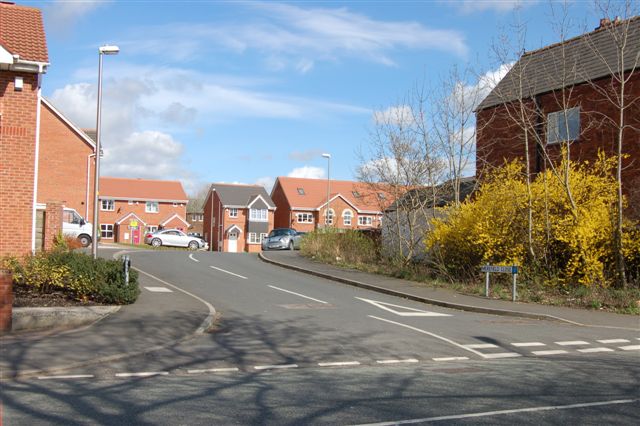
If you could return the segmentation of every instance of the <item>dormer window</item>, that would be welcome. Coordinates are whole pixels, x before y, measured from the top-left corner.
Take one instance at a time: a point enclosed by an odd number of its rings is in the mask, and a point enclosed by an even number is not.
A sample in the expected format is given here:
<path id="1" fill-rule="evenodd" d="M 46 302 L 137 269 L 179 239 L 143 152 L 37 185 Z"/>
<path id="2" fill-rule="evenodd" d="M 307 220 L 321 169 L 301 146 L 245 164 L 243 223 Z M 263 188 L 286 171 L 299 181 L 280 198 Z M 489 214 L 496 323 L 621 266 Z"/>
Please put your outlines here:
<path id="1" fill-rule="evenodd" d="M 305 193 L 304 188 L 297 188 L 297 191 L 299 195 L 305 195 Z"/>
<path id="2" fill-rule="evenodd" d="M 352 191 L 353 196 L 357 198 L 361 197 L 360 196 L 360 193 L 357 191 Z"/>
<path id="3" fill-rule="evenodd" d="M 386 197 L 384 193 L 379 192 L 378 195 L 379 199 L 383 200 L 387 198 Z"/>

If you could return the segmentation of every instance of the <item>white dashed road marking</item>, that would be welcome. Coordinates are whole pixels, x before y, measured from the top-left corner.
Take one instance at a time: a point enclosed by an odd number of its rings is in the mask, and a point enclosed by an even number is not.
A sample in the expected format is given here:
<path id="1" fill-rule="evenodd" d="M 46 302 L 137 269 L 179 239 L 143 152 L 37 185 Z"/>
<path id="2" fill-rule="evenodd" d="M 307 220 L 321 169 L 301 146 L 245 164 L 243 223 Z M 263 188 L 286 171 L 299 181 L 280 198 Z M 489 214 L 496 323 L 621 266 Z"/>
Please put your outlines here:
<path id="1" fill-rule="evenodd" d="M 235 367 L 231 368 L 220 368 L 200 369 L 196 369 L 188 370 L 187 373 L 190 374 L 214 373 L 231 372 L 238 372 L 240 368 L 236 368 Z"/>
<path id="2" fill-rule="evenodd" d="M 509 358 L 517 357 L 521 357 L 522 355 L 518 353 L 512 352 L 506 352 L 504 353 L 498 353 L 484 354 L 483 356 L 488 359 Z"/>
<path id="3" fill-rule="evenodd" d="M 514 346 L 519 347 L 534 347 L 545 346 L 547 345 L 541 342 L 520 342 L 518 343 L 510 343 Z"/>
<path id="4" fill-rule="evenodd" d="M 622 346 L 618 348 L 624 350 L 640 350 L 640 345 L 630 345 L 628 346 Z"/>
<path id="5" fill-rule="evenodd" d="M 328 302 L 317 299 L 307 296 L 288 290 L 277 287 L 272 285 L 268 285 L 270 288 L 288 293 L 304 298 L 315 301 L 319 303 L 326 304 L 328 304 Z"/>
<path id="6" fill-rule="evenodd" d="M 420 361 L 416 359 L 390 359 L 388 360 L 377 360 L 376 363 L 381 364 L 389 364 L 408 363 L 417 363 Z"/>
<path id="7" fill-rule="evenodd" d="M 549 355 L 564 354 L 568 353 L 567 351 L 563 350 L 546 350 L 544 351 L 533 351 L 531 352 L 535 355 L 542 355 L 540 356 Z"/>
<path id="8" fill-rule="evenodd" d="M 625 343 L 631 342 L 629 340 L 625 339 L 606 339 L 604 340 L 597 340 L 597 342 L 604 344 Z"/>
<path id="9" fill-rule="evenodd" d="M 585 353 L 605 352 L 613 352 L 614 350 L 609 348 L 601 347 L 594 347 L 596 348 L 591 348 L 577 349 L 578 352 Z"/>
<path id="10" fill-rule="evenodd" d="M 214 266 L 210 266 L 210 268 L 226 273 L 243 279 L 248 279 L 248 278 L 238 274 L 219 268 Z"/>
<path id="11" fill-rule="evenodd" d="M 569 346 L 583 345 L 587 345 L 591 344 L 585 341 L 559 341 L 554 343 L 563 346 Z"/>
<path id="12" fill-rule="evenodd" d="M 482 349 L 493 348 L 497 348 L 498 346 L 494 344 L 469 344 L 465 345 L 462 346 L 465 346 L 466 348 L 477 349 Z"/>
<path id="13" fill-rule="evenodd" d="M 143 287 L 150 292 L 167 293 L 173 292 L 173 291 L 165 287 Z"/>
<path id="14" fill-rule="evenodd" d="M 75 379 L 92 378 L 95 376 L 90 374 L 89 374 L 87 375 L 67 375 L 47 376 L 38 376 L 37 379 L 41 380 L 62 379 Z"/>
<path id="15" fill-rule="evenodd" d="M 165 371 L 159 371 L 157 372 L 143 372 L 121 373 L 116 373 L 115 376 L 118 377 L 128 378 L 129 377 L 148 377 L 162 375 L 168 375 L 169 373 Z"/>
<path id="16" fill-rule="evenodd" d="M 194 258 L 193 255 L 194 254 L 189 254 L 189 258 L 194 261 L 197 262 L 199 262 L 199 260 Z"/>
<path id="17" fill-rule="evenodd" d="M 254 369 L 259 370 L 279 369 L 283 369 L 298 368 L 298 364 L 282 364 L 280 365 L 264 365 L 254 366 Z"/>
<path id="18" fill-rule="evenodd" d="M 360 362 L 356 361 L 347 361 L 343 362 L 321 362 L 317 364 L 322 367 L 343 366 L 351 366 L 360 365 Z"/>
<path id="19" fill-rule="evenodd" d="M 434 362 L 435 361 L 437 362 L 450 361 L 467 360 L 470 358 L 466 357 L 442 357 L 440 358 L 432 358 Z"/>

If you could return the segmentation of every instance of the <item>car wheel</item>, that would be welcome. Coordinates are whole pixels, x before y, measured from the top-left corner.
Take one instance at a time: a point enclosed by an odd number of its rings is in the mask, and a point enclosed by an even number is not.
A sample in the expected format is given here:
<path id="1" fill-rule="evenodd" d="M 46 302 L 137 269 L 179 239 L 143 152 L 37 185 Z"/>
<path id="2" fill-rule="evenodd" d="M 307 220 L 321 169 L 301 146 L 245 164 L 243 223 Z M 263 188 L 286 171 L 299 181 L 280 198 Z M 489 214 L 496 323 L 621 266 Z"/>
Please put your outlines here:
<path id="1" fill-rule="evenodd" d="M 91 243 L 91 238 L 87 235 L 80 235 L 78 238 L 79 243 L 83 246 L 81 247 L 86 247 L 90 245 Z"/>
<path id="2" fill-rule="evenodd" d="M 294 242 L 292 241 L 290 241 L 288 247 L 289 250 L 294 250 Z"/>
<path id="3" fill-rule="evenodd" d="M 154 238 L 151 242 L 151 245 L 154 247 L 160 247 L 162 245 L 162 241 L 158 238 Z"/>
<path id="4" fill-rule="evenodd" d="M 197 250 L 199 245 L 197 241 L 191 241 L 190 243 L 189 241 L 188 248 L 191 250 Z"/>

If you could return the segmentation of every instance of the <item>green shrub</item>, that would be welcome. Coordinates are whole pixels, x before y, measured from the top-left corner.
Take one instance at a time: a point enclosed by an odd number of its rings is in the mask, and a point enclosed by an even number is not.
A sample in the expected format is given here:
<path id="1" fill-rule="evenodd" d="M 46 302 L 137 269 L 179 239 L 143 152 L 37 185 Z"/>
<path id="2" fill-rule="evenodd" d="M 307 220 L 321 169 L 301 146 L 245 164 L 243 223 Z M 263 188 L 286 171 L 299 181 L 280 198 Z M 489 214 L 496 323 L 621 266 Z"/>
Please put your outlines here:
<path id="1" fill-rule="evenodd" d="M 135 302 L 139 294 L 138 275 L 136 271 L 130 270 L 129 283 L 125 285 L 121 262 L 116 260 L 94 259 L 90 256 L 82 253 L 59 248 L 49 252 L 42 252 L 32 256 L 27 256 L 23 259 L 7 258 L 2 261 L 2 267 L 12 271 L 14 284 L 18 286 L 26 286 L 42 294 L 54 292 L 62 292 L 72 299 L 107 304 L 129 304 Z"/>
<path id="2" fill-rule="evenodd" d="M 375 263 L 378 259 L 378 251 L 375 242 L 361 232 L 356 230 L 351 230 L 341 231 L 334 228 L 318 230 L 313 232 L 306 234 L 301 244 L 301 251 L 303 255 L 310 257 L 314 257 L 324 262 L 357 265 L 368 263 Z"/>

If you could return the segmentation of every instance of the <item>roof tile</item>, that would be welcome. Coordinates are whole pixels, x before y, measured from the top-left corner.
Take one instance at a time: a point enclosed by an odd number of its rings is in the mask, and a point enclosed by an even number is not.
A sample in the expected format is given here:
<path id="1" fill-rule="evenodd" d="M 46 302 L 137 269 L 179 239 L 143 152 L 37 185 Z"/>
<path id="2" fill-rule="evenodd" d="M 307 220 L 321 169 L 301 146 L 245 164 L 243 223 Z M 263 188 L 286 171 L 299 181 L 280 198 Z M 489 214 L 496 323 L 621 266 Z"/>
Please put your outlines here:
<path id="1" fill-rule="evenodd" d="M 188 199 L 180 181 L 155 180 L 134 178 L 100 177 L 100 198 L 133 199 L 160 200 L 182 202 L 186 203 Z"/>
<path id="2" fill-rule="evenodd" d="M 48 54 L 45 34 L 41 11 L 36 8 L 20 6 L 6 3 L 0 3 L 0 45 L 12 54 L 18 54 L 21 59 L 25 60 L 48 63 Z"/>

